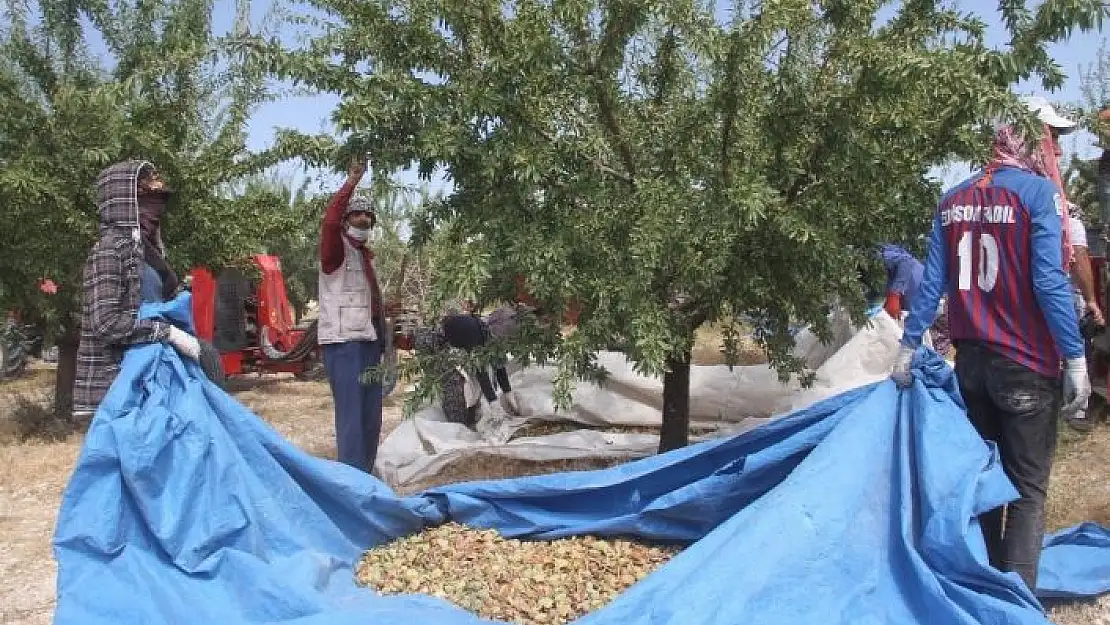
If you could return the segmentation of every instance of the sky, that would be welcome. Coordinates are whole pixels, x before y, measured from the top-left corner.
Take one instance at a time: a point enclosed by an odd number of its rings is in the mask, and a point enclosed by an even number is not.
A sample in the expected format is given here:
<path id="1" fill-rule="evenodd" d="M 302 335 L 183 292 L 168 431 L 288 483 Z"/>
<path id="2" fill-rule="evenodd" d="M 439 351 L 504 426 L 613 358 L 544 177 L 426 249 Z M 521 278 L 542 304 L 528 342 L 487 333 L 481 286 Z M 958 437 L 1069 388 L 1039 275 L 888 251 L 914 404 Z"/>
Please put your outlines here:
<path id="1" fill-rule="evenodd" d="M 265 149 L 272 141 L 277 128 L 295 129 L 310 133 L 326 131 L 331 113 L 338 101 L 333 94 L 287 98 L 262 106 L 249 121 L 249 146 L 255 150 Z M 1104 32 L 1074 34 L 1070 40 L 1052 46 L 1050 52 L 1068 76 L 1065 87 L 1053 93 L 1045 92 L 1039 83 L 1017 85 L 1016 90 L 1019 94 L 1041 95 L 1055 102 L 1080 104 L 1083 100 L 1080 77 L 1082 73 L 1096 61 Z M 989 25 L 988 44 L 994 47 L 1003 47 L 1005 43 L 1005 31 L 1000 22 L 996 0 L 957 0 L 959 9 L 976 13 Z M 1092 146 L 1093 136 L 1083 133 L 1065 138 L 1063 147 L 1068 154 L 1077 153 L 1082 157 L 1097 157 L 1097 150 Z M 235 13 L 234 0 L 218 0 L 214 20 L 217 30 L 229 29 Z M 966 164 L 958 164 L 934 173 L 948 186 L 958 182 L 970 172 Z M 315 185 L 319 191 L 332 191 L 340 185 L 341 179 L 336 176 L 328 176 Z M 256 0 L 251 10 L 254 21 L 260 18 L 270 9 L 269 0 Z M 731 2 L 726 1 L 718 3 L 718 17 L 724 19 L 731 13 Z M 405 183 L 417 184 L 417 178 L 411 171 L 400 177 Z M 442 181 L 433 188 L 444 188 Z"/>

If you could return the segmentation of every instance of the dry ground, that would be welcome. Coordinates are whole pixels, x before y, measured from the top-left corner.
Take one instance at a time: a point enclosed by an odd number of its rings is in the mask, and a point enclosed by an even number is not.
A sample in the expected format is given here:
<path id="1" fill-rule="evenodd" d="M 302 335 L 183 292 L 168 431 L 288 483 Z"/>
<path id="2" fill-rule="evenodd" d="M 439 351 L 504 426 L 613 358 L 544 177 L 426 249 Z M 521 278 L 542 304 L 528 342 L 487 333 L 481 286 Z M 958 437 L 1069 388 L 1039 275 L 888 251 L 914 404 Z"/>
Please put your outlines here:
<path id="1" fill-rule="evenodd" d="M 38 364 L 23 378 L 0 384 L 0 577 L 8 583 L 0 585 L 0 623 L 47 625 L 53 620 L 55 567 L 49 543 L 62 492 L 80 450 L 81 438 L 78 434 L 58 443 L 19 442 L 9 419 L 17 394 L 42 399 L 53 379 L 53 370 Z M 238 399 L 276 427 L 286 438 L 315 455 L 335 458 L 330 392 L 325 382 L 302 382 L 285 375 L 237 379 L 232 389 Z M 1110 426 L 1102 425 L 1086 437 L 1063 431 L 1049 501 L 1049 527 L 1054 530 L 1088 520 L 1110 525 L 1110 482 L 1105 463 L 1110 457 Z M 441 480 L 448 481 L 592 468 L 597 465 L 581 461 L 556 465 L 493 460 L 473 463 Z M 1084 604 L 1071 604 L 1053 609 L 1049 615 L 1060 625 L 1110 625 L 1110 597 Z M 713 344 L 718 335 L 710 329 L 701 334 L 694 361 L 704 364 L 720 362 L 719 350 Z M 396 400 L 386 403 L 383 436 L 398 424 L 402 415 Z"/>

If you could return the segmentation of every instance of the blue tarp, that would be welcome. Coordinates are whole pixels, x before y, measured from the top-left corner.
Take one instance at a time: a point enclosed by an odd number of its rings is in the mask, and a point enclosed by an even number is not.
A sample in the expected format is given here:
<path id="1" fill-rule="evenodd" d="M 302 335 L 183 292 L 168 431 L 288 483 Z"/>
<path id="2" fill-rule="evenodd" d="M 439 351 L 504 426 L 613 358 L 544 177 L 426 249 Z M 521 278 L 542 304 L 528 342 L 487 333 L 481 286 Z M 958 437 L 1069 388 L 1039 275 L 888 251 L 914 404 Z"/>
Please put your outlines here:
<path id="1" fill-rule="evenodd" d="M 155 344 L 129 349 L 118 378 L 93 421 L 59 513 L 54 545 L 59 568 L 56 622 L 60 625 L 124 625 L 133 623 L 468 624 L 488 622 L 428 596 L 382 596 L 354 585 L 352 567 L 365 549 L 449 520 L 497 530 L 509 536 L 548 539 L 580 534 L 623 535 L 688 544 L 684 552 L 600 610 L 579 619 L 583 625 L 785 623 L 1047 623 L 1038 601 L 1016 576 L 989 567 L 975 516 L 1017 496 L 1000 467 L 995 449 L 979 439 L 965 418 L 950 368 L 929 351 L 918 355 L 916 387 L 900 393 L 889 381 L 855 389 L 733 438 L 711 441 L 604 470 L 452 485 L 411 497 L 397 497 L 386 485 L 362 472 L 303 453 L 204 377 L 196 363 L 182 361 L 171 347 Z M 1093 596 L 1110 590 L 1110 531 L 1086 524 L 1047 538 L 1039 594 L 1044 598 Z M 189 327 L 187 297 L 142 311 Z"/>

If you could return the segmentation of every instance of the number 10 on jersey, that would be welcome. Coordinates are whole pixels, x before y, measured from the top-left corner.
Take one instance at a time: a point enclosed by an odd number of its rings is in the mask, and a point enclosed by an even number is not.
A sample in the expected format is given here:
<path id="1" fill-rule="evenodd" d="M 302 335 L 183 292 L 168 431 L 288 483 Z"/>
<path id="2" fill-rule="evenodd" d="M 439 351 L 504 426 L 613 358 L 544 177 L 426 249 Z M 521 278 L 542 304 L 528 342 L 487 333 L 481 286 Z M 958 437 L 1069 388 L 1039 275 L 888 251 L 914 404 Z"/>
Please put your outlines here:
<path id="1" fill-rule="evenodd" d="M 973 245 L 977 243 L 979 250 L 978 267 L 976 279 L 976 284 L 981 291 L 988 292 L 992 291 L 995 286 L 999 270 L 999 251 L 997 241 L 993 235 L 989 233 L 973 233 L 969 231 L 962 234 L 958 242 L 957 251 L 959 265 L 958 288 L 962 291 L 970 291 L 972 279 Z M 973 237 L 978 241 L 973 244 Z"/>

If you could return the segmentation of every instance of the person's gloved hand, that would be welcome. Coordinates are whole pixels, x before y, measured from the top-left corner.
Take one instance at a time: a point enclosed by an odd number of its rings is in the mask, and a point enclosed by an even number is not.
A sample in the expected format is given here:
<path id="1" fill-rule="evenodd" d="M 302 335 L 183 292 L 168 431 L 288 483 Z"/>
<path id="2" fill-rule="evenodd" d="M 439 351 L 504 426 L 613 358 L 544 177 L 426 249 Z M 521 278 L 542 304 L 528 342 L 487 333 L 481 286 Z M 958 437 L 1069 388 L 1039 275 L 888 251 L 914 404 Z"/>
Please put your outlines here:
<path id="1" fill-rule="evenodd" d="M 1097 301 L 1086 302 L 1087 311 L 1091 314 L 1096 325 L 1101 327 L 1106 325 L 1105 317 Z"/>
<path id="2" fill-rule="evenodd" d="M 906 389 L 913 385 L 913 377 L 911 371 L 911 364 L 915 350 L 909 346 L 902 345 L 899 350 L 891 376 L 892 379 L 900 389 Z"/>
<path id="3" fill-rule="evenodd" d="M 198 340 L 191 335 L 181 330 L 175 326 L 171 326 L 167 342 L 174 346 L 180 354 L 193 360 L 199 360 L 200 354 L 200 345 Z"/>
<path id="4" fill-rule="evenodd" d="M 900 319 L 902 314 L 901 294 L 892 292 L 887 294 L 883 307 L 890 317 L 897 321 Z"/>
<path id="5" fill-rule="evenodd" d="M 1066 360 L 1063 384 L 1063 403 L 1062 412 L 1065 417 L 1073 415 L 1078 411 L 1086 409 L 1091 390 L 1085 356 Z"/>

